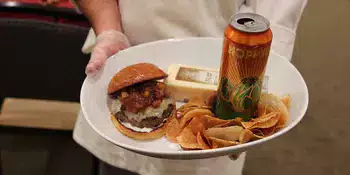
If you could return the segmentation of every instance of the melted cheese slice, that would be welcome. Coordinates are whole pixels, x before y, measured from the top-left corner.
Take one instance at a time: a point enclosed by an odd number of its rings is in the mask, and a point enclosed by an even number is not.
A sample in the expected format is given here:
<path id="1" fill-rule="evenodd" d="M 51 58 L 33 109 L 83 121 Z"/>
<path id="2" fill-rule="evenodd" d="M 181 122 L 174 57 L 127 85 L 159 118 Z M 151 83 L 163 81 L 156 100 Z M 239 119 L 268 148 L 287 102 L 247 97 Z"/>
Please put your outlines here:
<path id="1" fill-rule="evenodd" d="M 169 104 L 172 104 L 173 100 L 170 98 L 166 98 L 168 99 L 163 99 L 162 102 L 158 108 L 154 108 L 151 106 L 147 107 L 143 112 L 140 112 L 136 114 L 126 111 L 124 111 L 125 115 L 131 120 L 134 120 L 140 122 L 144 119 L 148 117 L 155 117 L 162 118 L 163 111 L 167 109 Z M 112 101 L 111 110 L 112 113 L 116 113 L 120 111 L 121 107 L 121 102 L 118 100 L 116 99 Z"/>
<path id="2" fill-rule="evenodd" d="M 218 86 L 219 74 L 219 70 L 217 69 L 204 68 L 185 65 L 177 64 L 173 64 L 168 67 L 168 78 L 164 82 L 167 86 L 167 90 L 172 94 L 176 101 L 186 101 L 194 97 L 201 97 L 206 100 L 213 92 L 217 91 Z"/>

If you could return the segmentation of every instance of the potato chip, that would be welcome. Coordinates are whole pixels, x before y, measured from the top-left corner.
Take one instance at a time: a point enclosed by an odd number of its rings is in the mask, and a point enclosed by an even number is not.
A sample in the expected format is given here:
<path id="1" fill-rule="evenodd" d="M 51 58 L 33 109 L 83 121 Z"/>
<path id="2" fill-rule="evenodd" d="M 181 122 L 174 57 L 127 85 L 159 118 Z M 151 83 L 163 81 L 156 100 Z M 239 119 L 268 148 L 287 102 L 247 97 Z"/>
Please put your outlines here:
<path id="1" fill-rule="evenodd" d="M 186 127 L 186 129 L 185 127 L 177 138 L 176 136 L 177 141 L 180 145 L 182 147 L 188 149 L 199 149 L 201 148 L 197 141 L 197 136 L 193 134 L 190 128 Z"/>
<path id="2" fill-rule="evenodd" d="M 284 127 L 289 115 L 288 109 L 290 104 L 290 96 L 285 96 L 280 98 L 272 94 L 262 94 L 260 100 L 258 107 L 258 117 L 245 122 L 241 118 L 237 118 L 230 120 L 224 120 L 216 117 L 211 110 L 213 109 L 209 102 L 207 105 L 204 100 L 200 98 L 194 98 L 177 110 L 177 118 L 172 119 L 167 126 L 166 135 L 167 139 L 172 142 L 177 142 L 184 150 L 211 149 L 226 147 L 264 138 L 276 132 Z"/>
<path id="3" fill-rule="evenodd" d="M 177 110 L 177 118 L 181 118 L 189 112 L 193 110 L 202 108 L 207 109 L 211 109 L 211 107 L 206 106 L 204 100 L 202 100 L 199 98 L 194 98 L 192 99 L 187 103 L 183 105 L 178 109 Z"/>
<path id="4" fill-rule="evenodd" d="M 206 126 L 206 128 L 210 128 L 220 126 L 222 126 L 228 125 L 232 122 L 228 120 L 224 120 L 208 115 L 203 116 L 207 119 Z"/>
<path id="5" fill-rule="evenodd" d="M 248 129 L 244 129 L 244 131 L 243 129 L 239 136 L 239 141 L 240 143 L 244 143 L 248 142 L 254 137 L 254 133 L 252 132 Z"/>
<path id="6" fill-rule="evenodd" d="M 215 128 L 220 128 L 232 126 L 242 126 L 240 121 L 238 120 L 228 120 L 226 121 L 221 124 L 213 125 Z"/>
<path id="7" fill-rule="evenodd" d="M 204 134 L 208 137 L 212 137 L 221 139 L 231 141 L 239 140 L 240 133 L 242 132 L 244 128 L 240 126 L 229 126 L 231 127 L 217 128 L 210 128 L 204 131 Z"/>
<path id="8" fill-rule="evenodd" d="M 188 124 L 186 123 L 189 123 L 192 118 L 196 116 L 213 115 L 213 114 L 210 110 L 206 109 L 196 109 L 194 110 L 193 110 L 189 112 L 182 118 L 181 119 L 180 123 L 180 127 L 183 128 Z"/>
<path id="9" fill-rule="evenodd" d="M 288 110 L 290 106 L 290 97 L 291 96 L 287 95 L 285 96 L 284 96 L 280 98 L 283 103 L 287 108 Z"/>
<path id="10" fill-rule="evenodd" d="M 197 150 L 201 150 L 201 148 L 187 148 L 183 147 L 180 145 L 181 148 L 185 151 Z"/>
<path id="11" fill-rule="evenodd" d="M 263 133 L 260 129 L 254 129 L 250 131 L 254 134 L 253 135 L 252 140 L 256 140 L 261 139 L 265 137 Z"/>
<path id="12" fill-rule="evenodd" d="M 179 122 L 176 118 L 172 118 L 170 122 L 168 124 L 166 130 L 166 136 L 168 140 L 172 142 L 177 143 L 177 141 L 176 137 L 181 133 L 182 129 L 180 126 Z"/>
<path id="13" fill-rule="evenodd" d="M 197 135 L 197 141 L 200 147 L 205 150 L 206 149 L 210 149 L 210 147 L 208 143 L 208 142 L 204 136 L 201 132 L 198 132 Z"/>
<path id="14" fill-rule="evenodd" d="M 266 112 L 268 113 L 264 115 L 259 117 L 260 118 L 255 118 L 251 120 L 254 122 L 261 122 L 269 120 L 275 115 L 278 114 L 280 114 L 280 112 Z M 270 107 L 267 107 L 267 111 L 268 109 Z"/>
<path id="15" fill-rule="evenodd" d="M 207 130 L 206 122 L 207 124 L 207 120 L 206 117 L 205 119 L 203 115 L 198 115 L 200 116 L 195 116 L 186 127 L 190 129 L 194 135 L 197 135 L 198 132 L 203 132 L 206 128 Z"/>
<path id="16" fill-rule="evenodd" d="M 197 107 L 206 106 L 205 100 L 202 98 L 198 96 L 193 98 L 192 98 L 188 101 L 189 102 L 183 105 L 184 108 L 189 107 Z"/>
<path id="17" fill-rule="evenodd" d="M 198 109 L 198 107 L 187 107 L 189 108 L 178 109 L 176 113 L 177 115 L 175 116 L 179 119 L 183 118 L 183 116 L 187 114 L 189 112 L 195 109 Z"/>
<path id="18" fill-rule="evenodd" d="M 248 129 L 254 126 L 257 122 L 253 121 L 249 121 L 247 122 L 243 122 L 241 123 L 244 128 Z"/>
<path id="19" fill-rule="evenodd" d="M 276 125 L 280 120 L 280 118 L 281 114 L 279 113 L 275 113 L 269 118 L 267 118 L 263 120 L 259 121 L 257 121 L 257 123 L 251 128 L 270 128 Z"/>
<path id="20" fill-rule="evenodd" d="M 279 125 L 279 122 L 275 127 L 274 133 L 275 133 L 284 128 L 286 126 Z"/>
<path id="21" fill-rule="evenodd" d="M 284 126 L 277 125 L 276 128 L 276 132 L 279 130 L 284 128 Z"/>
<path id="22" fill-rule="evenodd" d="M 254 140 L 252 141 L 262 139 L 265 137 L 263 136 L 261 136 L 259 135 L 253 134 L 253 136 L 251 140 Z"/>
<path id="23" fill-rule="evenodd" d="M 274 112 L 272 113 L 267 114 L 264 116 L 259 117 L 261 118 L 257 118 L 252 121 L 246 122 L 242 122 L 243 127 L 247 129 L 262 128 L 269 128 L 275 126 L 279 121 L 281 114 L 278 112 Z"/>
<path id="24" fill-rule="evenodd" d="M 267 111 L 267 105 L 259 104 L 258 107 L 257 111 L 258 109 L 258 119 L 261 115 L 262 116 L 266 115 Z"/>
<path id="25" fill-rule="evenodd" d="M 271 112 L 279 112 L 282 114 L 279 122 L 281 124 L 279 125 L 284 125 L 288 119 L 289 117 L 289 113 L 287 108 L 285 105 L 278 96 L 271 94 L 262 94 L 260 99 L 259 104 L 265 105 L 268 106 L 268 111 L 271 110 Z"/>
<path id="26" fill-rule="evenodd" d="M 208 137 L 209 143 L 210 141 L 211 148 L 215 149 L 216 148 L 220 148 L 225 147 L 232 146 L 240 144 L 239 142 L 233 141 L 224 140 L 213 137 Z"/>
<path id="27" fill-rule="evenodd" d="M 230 121 L 229 125 L 232 126 L 237 125 L 238 126 L 242 126 L 242 122 L 244 121 L 242 118 L 238 117 L 237 118 L 230 120 Z"/>
<path id="28" fill-rule="evenodd" d="M 261 131 L 264 135 L 265 137 L 271 135 L 275 132 L 276 128 L 277 125 L 274 126 L 269 128 L 267 128 L 261 129 Z"/>

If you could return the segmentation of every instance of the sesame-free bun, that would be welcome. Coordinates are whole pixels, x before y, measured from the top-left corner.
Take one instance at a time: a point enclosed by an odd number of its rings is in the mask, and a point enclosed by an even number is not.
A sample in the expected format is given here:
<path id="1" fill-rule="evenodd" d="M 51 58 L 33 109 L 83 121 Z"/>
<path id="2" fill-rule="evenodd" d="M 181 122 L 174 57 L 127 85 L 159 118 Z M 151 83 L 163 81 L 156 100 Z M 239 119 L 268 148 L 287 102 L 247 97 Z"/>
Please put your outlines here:
<path id="1" fill-rule="evenodd" d="M 111 114 L 111 119 L 114 125 L 118 131 L 124 135 L 137 140 L 149 140 L 156 139 L 160 138 L 164 136 L 166 132 L 166 128 L 168 124 L 171 120 L 176 114 L 176 108 L 174 108 L 174 109 L 170 115 L 171 116 L 167 117 L 167 121 L 160 127 L 157 128 L 150 132 L 138 132 L 128 128 L 119 122 L 115 116 Z"/>
<path id="2" fill-rule="evenodd" d="M 149 63 L 138 63 L 126 67 L 121 70 L 117 73 L 114 76 L 111 80 L 108 86 L 108 94 L 110 95 L 126 87 L 139 83 L 150 80 L 163 79 L 167 77 L 168 76 L 165 72 L 154 65 Z"/>

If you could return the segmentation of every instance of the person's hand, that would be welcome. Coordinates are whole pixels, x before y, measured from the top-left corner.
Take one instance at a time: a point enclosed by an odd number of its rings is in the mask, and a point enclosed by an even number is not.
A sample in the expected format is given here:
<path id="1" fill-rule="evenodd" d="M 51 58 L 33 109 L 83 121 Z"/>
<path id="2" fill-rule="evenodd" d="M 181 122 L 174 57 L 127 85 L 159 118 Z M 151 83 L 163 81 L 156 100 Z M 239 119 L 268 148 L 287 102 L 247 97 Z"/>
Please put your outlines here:
<path id="1" fill-rule="evenodd" d="M 124 49 L 129 48 L 130 44 L 126 36 L 122 33 L 118 31 L 114 30 L 109 30 L 101 33 L 97 36 L 95 45 L 91 53 L 91 57 L 89 62 L 86 67 L 85 71 L 88 76 L 92 76 L 96 74 L 103 66 L 106 60 L 111 56 L 115 54 Z"/>
<path id="2" fill-rule="evenodd" d="M 242 153 L 238 153 L 236 154 L 232 154 L 228 156 L 230 159 L 234 161 L 238 159 Z"/>

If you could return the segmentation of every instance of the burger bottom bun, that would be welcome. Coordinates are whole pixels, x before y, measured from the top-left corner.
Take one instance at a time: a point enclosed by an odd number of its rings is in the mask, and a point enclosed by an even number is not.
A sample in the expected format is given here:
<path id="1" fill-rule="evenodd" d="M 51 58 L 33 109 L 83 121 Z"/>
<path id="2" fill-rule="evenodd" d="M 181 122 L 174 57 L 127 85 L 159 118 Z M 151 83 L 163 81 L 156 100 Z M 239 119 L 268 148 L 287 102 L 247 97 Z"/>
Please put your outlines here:
<path id="1" fill-rule="evenodd" d="M 170 115 L 167 119 L 167 121 L 160 127 L 150 132 L 138 132 L 133 130 L 126 127 L 117 120 L 115 116 L 111 114 L 111 119 L 114 125 L 117 129 L 120 132 L 124 135 L 137 140 L 147 140 L 156 139 L 160 138 L 165 135 L 166 131 L 166 127 L 173 117 L 175 117 L 176 113 L 176 106 Z"/>

